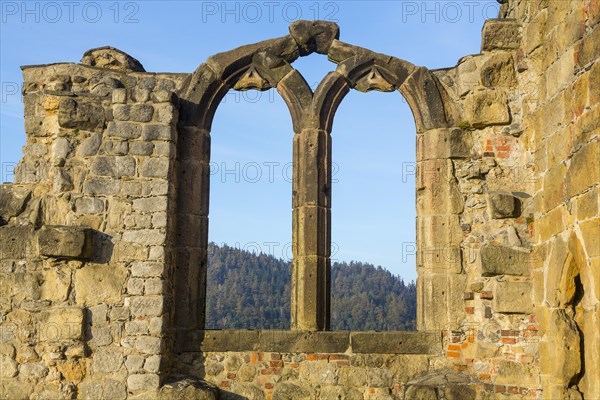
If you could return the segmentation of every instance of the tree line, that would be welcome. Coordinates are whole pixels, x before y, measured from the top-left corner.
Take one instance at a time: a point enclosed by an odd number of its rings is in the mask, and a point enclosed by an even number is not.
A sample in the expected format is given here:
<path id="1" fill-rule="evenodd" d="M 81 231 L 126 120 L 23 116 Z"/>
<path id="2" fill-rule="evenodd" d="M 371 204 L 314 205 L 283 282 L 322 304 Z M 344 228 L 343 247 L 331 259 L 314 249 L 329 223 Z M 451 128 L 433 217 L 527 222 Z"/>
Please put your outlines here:
<path id="1" fill-rule="evenodd" d="M 206 329 L 290 329 L 290 306 L 291 262 L 262 253 L 254 253 L 226 245 L 219 246 L 210 242 L 208 250 L 208 258 L 206 320 Z M 353 262 L 333 262 L 331 272 L 331 330 L 414 330 L 416 315 L 416 288 L 414 282 L 405 283 L 403 279 L 382 268 L 368 263 L 351 261 Z"/>

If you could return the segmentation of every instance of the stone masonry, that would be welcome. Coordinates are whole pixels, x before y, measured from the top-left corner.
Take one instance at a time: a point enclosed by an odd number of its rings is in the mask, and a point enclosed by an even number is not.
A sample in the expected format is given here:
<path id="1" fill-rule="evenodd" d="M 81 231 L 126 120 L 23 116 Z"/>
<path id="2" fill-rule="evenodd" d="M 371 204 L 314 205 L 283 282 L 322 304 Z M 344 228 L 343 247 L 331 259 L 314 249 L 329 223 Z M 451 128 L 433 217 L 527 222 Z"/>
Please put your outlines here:
<path id="1" fill-rule="evenodd" d="M 600 399 L 600 143 L 600 0 L 503 0 L 499 18 L 485 22 L 480 54 L 463 57 L 453 69 L 432 70 L 340 41 L 338 25 L 323 21 L 295 21 L 287 35 L 211 56 L 191 74 L 148 73 L 135 58 L 108 46 L 87 51 L 80 62 L 23 67 L 26 143 L 13 183 L 0 185 L 0 399 L 432 399 Z M 330 331 L 331 134 L 336 110 L 349 90 L 400 92 L 410 105 L 417 126 L 417 332 L 362 332 Z M 293 258 L 291 331 L 250 330 L 216 331 L 204 330 L 211 124 L 218 105 L 229 90 L 266 90 L 276 88 L 292 115 L 293 153 Z M 314 92 L 291 63 L 313 53 L 326 54 L 333 67 Z"/>

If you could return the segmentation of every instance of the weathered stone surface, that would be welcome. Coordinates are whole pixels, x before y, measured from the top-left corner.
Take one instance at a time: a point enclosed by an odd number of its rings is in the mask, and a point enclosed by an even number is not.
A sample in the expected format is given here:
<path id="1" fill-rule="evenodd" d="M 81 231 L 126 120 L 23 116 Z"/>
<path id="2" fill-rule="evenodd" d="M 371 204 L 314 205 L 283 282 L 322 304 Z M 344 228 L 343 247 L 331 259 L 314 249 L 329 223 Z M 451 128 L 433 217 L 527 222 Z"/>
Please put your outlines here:
<path id="1" fill-rule="evenodd" d="M 470 132 L 459 129 L 435 129 L 427 131 L 422 134 L 417 136 L 417 161 L 426 160 L 448 158 L 469 158 L 472 145 L 472 141 Z"/>
<path id="2" fill-rule="evenodd" d="M 40 341 L 78 340 L 82 338 L 83 324 L 83 310 L 78 307 L 53 307 L 42 313 L 37 329 Z"/>
<path id="3" fill-rule="evenodd" d="M 600 141 L 596 140 L 583 147 L 573 155 L 565 180 L 566 184 L 567 196 L 572 197 L 580 193 L 589 187 L 600 181 L 600 168 L 597 168 L 597 162 L 600 158 Z"/>
<path id="4" fill-rule="evenodd" d="M 201 347 L 202 351 L 226 351 L 230 348 L 230 351 L 245 351 L 257 349 L 259 341 L 259 331 L 245 330 L 223 330 L 221 331 L 204 331 L 202 335 Z"/>
<path id="5" fill-rule="evenodd" d="M 67 226 L 45 226 L 39 231 L 38 238 L 39 254 L 50 257 L 63 258 L 77 258 L 86 259 L 91 257 L 92 251 L 92 245 L 91 232 L 88 228 Z"/>
<path id="6" fill-rule="evenodd" d="M 489 87 L 513 87 L 517 85 L 516 77 L 516 73 L 513 58 L 511 53 L 501 53 L 499 54 L 495 54 L 483 64 L 481 71 L 481 81 L 484 86 Z"/>
<path id="7" fill-rule="evenodd" d="M 490 19 L 485 22 L 482 31 L 482 43 L 481 48 L 483 51 L 504 50 L 517 49 L 520 44 L 520 36 L 519 25 L 516 20 L 500 19 Z"/>
<path id="8" fill-rule="evenodd" d="M 43 282 L 41 286 L 40 299 L 56 302 L 66 301 L 67 299 L 71 283 L 71 271 L 65 268 L 55 268 L 48 271 L 44 271 L 43 276 Z"/>
<path id="9" fill-rule="evenodd" d="M 132 374 L 127 379 L 127 386 L 129 390 L 133 391 L 148 390 L 155 389 L 159 387 L 159 376 L 155 374 Z"/>
<path id="10" fill-rule="evenodd" d="M 441 337 L 434 332 L 352 332 L 351 339 L 352 351 L 356 353 L 381 353 L 385 354 L 389 353 L 400 354 L 433 354 L 439 352 L 441 348 Z"/>
<path id="11" fill-rule="evenodd" d="M 529 252 L 522 249 L 518 249 L 492 244 L 483 245 L 480 252 L 481 258 L 482 276 L 511 275 L 525 276 L 529 275 L 530 269 L 530 256 Z"/>
<path id="12" fill-rule="evenodd" d="M 135 139 L 140 137 L 142 133 L 142 125 L 134 124 L 126 122 L 114 121 L 108 122 L 106 133 L 111 137 L 117 137 L 125 139 Z"/>
<path id="13" fill-rule="evenodd" d="M 116 121 L 147 122 L 151 121 L 152 117 L 154 113 L 154 109 L 152 105 L 146 104 L 125 105 L 121 104 L 116 104 L 113 108 L 113 115 Z"/>
<path id="14" fill-rule="evenodd" d="M 124 355 L 122 349 L 115 347 L 102 347 L 97 350 L 93 355 L 93 360 L 92 367 L 95 372 L 106 373 L 115 372 L 119 370 L 123 364 Z"/>
<path id="15" fill-rule="evenodd" d="M 131 176 L 135 175 L 136 162 L 134 157 L 126 156 L 121 157 L 96 157 L 91 167 L 92 172 L 100 176 L 118 177 Z"/>
<path id="16" fill-rule="evenodd" d="M 163 311 L 163 296 L 140 296 L 138 297 L 132 297 L 130 306 L 132 315 L 136 317 L 143 316 L 158 316 L 162 315 Z"/>
<path id="17" fill-rule="evenodd" d="M 9 184 L 0 185 L 0 218 L 7 220 L 10 218 L 20 215 L 24 210 L 31 197 L 31 190 L 23 187 L 14 186 Z"/>
<path id="18" fill-rule="evenodd" d="M 315 51 L 321 54 L 327 54 L 330 47 L 334 39 L 339 39 L 339 28 L 336 23 L 325 21 L 318 21 L 298 20 L 289 25 L 290 33 L 297 43 L 300 51 L 301 56 L 307 55 Z"/>
<path id="19" fill-rule="evenodd" d="M 438 400 L 437 393 L 435 389 L 431 387 L 425 386 L 409 386 L 407 390 L 406 389 L 405 399 L 418 400 Z"/>
<path id="20" fill-rule="evenodd" d="M 429 367 L 429 358 L 426 356 L 419 356 L 410 354 L 412 355 L 397 355 L 387 360 L 385 366 L 393 375 L 393 378 L 395 382 L 405 383 L 414 376 L 428 371 Z"/>
<path id="21" fill-rule="evenodd" d="M 343 353 L 349 348 L 349 332 L 340 331 L 336 332 L 302 331 L 288 331 L 264 330 L 260 332 L 260 343 L 259 348 L 264 351 L 289 352 L 316 352 Z"/>
<path id="22" fill-rule="evenodd" d="M 37 255 L 37 250 L 32 243 L 32 239 L 34 235 L 33 227 L 26 225 L 24 226 L 6 226 L 0 227 L 0 259 L 22 259 L 32 257 Z"/>
<path id="23" fill-rule="evenodd" d="M 75 208 L 77 212 L 85 214 L 98 214 L 104 211 L 104 206 L 105 204 L 103 200 L 91 197 L 86 197 L 82 198 L 78 198 L 75 202 Z"/>
<path id="24" fill-rule="evenodd" d="M 336 385 L 338 380 L 337 373 L 337 368 L 332 364 L 306 363 L 300 364 L 299 373 L 300 379 L 310 383 L 312 385 Z"/>
<path id="25" fill-rule="evenodd" d="M 167 371 L 191 370 L 222 387 L 222 398 L 416 399 L 421 398 L 467 399 L 505 397 L 600 398 L 600 337 L 595 306 L 600 296 L 600 239 L 598 217 L 597 121 L 600 115 L 597 53 L 599 4 L 595 1 L 503 2 L 500 20 L 487 22 L 483 30 L 483 54 L 464 57 L 455 68 L 432 70 L 339 41 L 337 25 L 303 20 L 291 25 L 290 35 L 215 55 L 192 75 L 131 73 L 141 67 L 125 55 L 108 49 L 88 54 L 84 65 L 64 64 L 24 67 L 25 157 L 15 171 L 15 185 L 0 188 L 0 230 L 0 369 L 0 398 L 87 398 L 138 399 L 205 398 L 197 383 L 162 391 L 157 384 Z M 241 334 L 203 331 L 204 247 L 207 235 L 210 123 L 223 93 L 230 86 L 240 89 L 276 87 L 290 107 L 299 147 L 295 153 L 294 205 L 314 202 L 323 209 L 303 209 L 294 237 L 295 261 L 306 273 L 316 266 L 320 278 L 309 280 L 312 287 L 291 290 L 306 299 L 295 304 L 294 315 L 322 330 L 328 326 L 327 267 L 330 191 L 328 182 L 329 132 L 312 129 L 315 122 L 329 130 L 336 106 L 351 86 L 360 91 L 398 89 L 407 99 L 417 124 L 417 308 L 419 329 L 443 330 L 447 354 L 439 347 L 440 330 L 432 354 L 393 354 L 407 351 L 397 338 L 434 332 L 367 332 L 245 331 Z M 57 224 L 85 226 L 95 230 L 94 264 L 40 254 L 37 235 Z M 303 77 L 288 64 L 313 51 L 324 53 L 339 66 L 313 95 Z M 80 333 L 45 328 L 75 325 Z M 12 198 L 19 186 L 30 199 Z M 469 374 L 452 373 L 465 365 Z M 71 312 L 72 303 L 87 309 Z M 523 44 L 518 43 L 522 23 Z"/>
<path id="26" fill-rule="evenodd" d="M 166 178 L 169 176 L 169 160 L 166 158 L 162 158 L 154 157 L 146 160 L 142 165 L 140 170 L 140 174 L 145 177 L 149 177 Z"/>
<path id="27" fill-rule="evenodd" d="M 496 382 L 503 384 L 511 384 L 516 381 L 523 385 L 535 385 L 537 382 L 537 376 L 535 376 L 535 371 L 529 366 L 520 362 L 506 361 L 501 361 L 498 366 L 497 371 Z"/>
<path id="28" fill-rule="evenodd" d="M 305 387 L 302 387 L 292 383 L 284 382 L 276 386 L 271 399 L 276 400 L 308 400 L 313 398 L 313 394 L 312 391 Z"/>
<path id="29" fill-rule="evenodd" d="M 89 305 L 93 305 L 101 303 L 116 303 L 121 299 L 121 295 L 127 274 L 128 273 L 126 268 L 118 264 L 103 265 L 99 264 L 86 264 L 83 268 L 79 269 L 75 272 L 75 299 L 78 304 Z"/>
<path id="30" fill-rule="evenodd" d="M 508 106 L 506 93 L 500 89 L 480 89 L 472 92 L 467 96 L 465 103 L 465 117 L 467 122 L 472 126 L 476 128 L 481 128 L 492 125 L 505 125 L 510 123 L 511 119 Z"/>
<path id="31" fill-rule="evenodd" d="M 66 128 L 93 131 L 104 128 L 106 118 L 104 108 L 100 105 L 90 101 L 81 99 L 65 98 L 61 98 L 59 104 L 58 123 L 62 128 Z"/>
<path id="32" fill-rule="evenodd" d="M 17 362 L 10 358 L 4 355 L 0 355 L 0 378 L 6 379 L 14 377 L 18 372 L 18 366 Z"/>
<path id="33" fill-rule="evenodd" d="M 548 326 L 552 328 L 547 331 L 547 341 L 540 348 L 540 357 L 546 366 L 542 368 L 542 373 L 551 373 L 554 383 L 563 384 L 568 384 L 574 376 L 580 372 L 581 368 L 581 357 L 580 338 L 578 328 L 574 320 L 566 314 L 565 309 L 556 309 L 550 311 L 548 322 Z"/>
<path id="34" fill-rule="evenodd" d="M 89 178 L 84 183 L 83 190 L 85 194 L 92 195 L 113 195 L 119 193 L 120 187 L 120 182 L 117 180 L 105 178 Z"/>
<path id="35" fill-rule="evenodd" d="M 511 282 L 505 281 L 503 282 L 496 282 L 494 288 L 493 310 L 496 312 L 505 313 L 529 313 L 533 311 L 532 286 L 530 282 Z"/>
<path id="36" fill-rule="evenodd" d="M 163 344 L 160 337 L 155 337 L 145 336 L 141 336 L 136 338 L 135 345 L 136 350 L 142 353 L 151 355 L 158 354 L 163 350 Z"/>
<path id="37" fill-rule="evenodd" d="M 161 389 L 160 388 L 158 399 L 161 400 L 216 400 L 218 397 L 218 392 L 217 388 L 205 382 L 181 376 L 168 377 Z"/>
<path id="38" fill-rule="evenodd" d="M 85 52 L 81 61 L 82 64 L 121 71 L 144 72 L 146 71 L 139 61 L 122 51 L 118 49 L 108 46 L 103 46 L 105 47 L 94 48 Z"/>

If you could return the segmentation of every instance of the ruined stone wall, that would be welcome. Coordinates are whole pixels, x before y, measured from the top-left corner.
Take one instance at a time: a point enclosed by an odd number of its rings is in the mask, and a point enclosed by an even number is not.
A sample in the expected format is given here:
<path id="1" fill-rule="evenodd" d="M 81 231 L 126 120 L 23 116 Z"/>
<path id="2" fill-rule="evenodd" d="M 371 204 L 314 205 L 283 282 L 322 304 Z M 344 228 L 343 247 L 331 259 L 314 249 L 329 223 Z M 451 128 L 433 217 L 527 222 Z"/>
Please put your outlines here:
<path id="1" fill-rule="evenodd" d="M 306 21 L 291 26 L 292 35 L 216 55 L 191 74 L 147 74 L 138 61 L 113 48 L 97 49 L 85 53 L 82 63 L 24 67 L 25 128 L 28 140 L 13 183 L 0 185 L 0 398 L 216 398 L 217 388 L 220 398 L 483 399 L 600 399 L 600 340 L 598 306 L 600 297 L 599 142 L 599 36 L 600 3 L 596 0 L 511 0 L 503 3 L 499 19 L 487 21 L 483 28 L 481 53 L 462 58 L 454 68 L 432 71 L 338 41 L 335 26 L 326 23 L 314 32 Z M 418 332 L 334 332 L 302 330 L 312 317 L 326 327 L 326 306 L 311 314 L 292 331 L 203 331 L 203 277 L 208 208 L 208 163 L 210 159 L 210 124 L 221 95 L 233 85 L 239 90 L 276 87 L 290 106 L 300 154 L 304 144 L 299 133 L 317 134 L 325 152 L 339 93 L 349 90 L 400 90 L 409 102 L 417 123 L 417 212 Z M 325 80 L 335 95 L 307 94 L 301 77 L 288 63 L 315 50 L 339 64 L 336 73 Z M 322 184 L 328 168 L 304 155 L 295 168 L 312 168 Z M 305 238 L 327 238 L 316 223 L 306 227 Z M 321 107 L 310 121 L 320 128 L 301 126 L 303 113 L 315 112 L 312 107 Z M 295 307 L 313 306 L 310 289 Z M 359 69 L 367 58 L 377 69 Z"/>
<path id="2" fill-rule="evenodd" d="M 0 228 L 1 338 L 1 378 L 0 397 L 9 399 L 26 398 L 101 398 L 124 399 L 128 394 L 158 387 L 166 345 L 164 337 L 169 318 L 169 291 L 171 236 L 169 228 L 173 188 L 173 172 L 178 114 L 176 99 L 173 94 L 183 77 L 179 75 L 153 74 L 85 65 L 59 64 L 23 68 L 26 140 L 23 158 L 16 169 L 14 183 L 0 186 L 2 224 Z"/>
<path id="3" fill-rule="evenodd" d="M 507 16 L 517 18 L 522 24 L 523 42 L 517 53 L 527 61 L 526 83 L 536 88 L 521 99 L 525 111 L 523 121 L 527 150 L 533 154 L 535 171 L 532 192 L 534 202 L 532 275 L 534 287 L 534 299 L 541 337 L 539 348 L 542 386 L 545 398 L 600 398 L 600 317 L 599 313 L 600 289 L 600 224 L 598 203 L 599 199 L 600 165 L 599 121 L 600 109 L 600 28 L 600 3 L 596 1 L 568 1 L 546 2 L 515 1 L 507 9 Z"/>

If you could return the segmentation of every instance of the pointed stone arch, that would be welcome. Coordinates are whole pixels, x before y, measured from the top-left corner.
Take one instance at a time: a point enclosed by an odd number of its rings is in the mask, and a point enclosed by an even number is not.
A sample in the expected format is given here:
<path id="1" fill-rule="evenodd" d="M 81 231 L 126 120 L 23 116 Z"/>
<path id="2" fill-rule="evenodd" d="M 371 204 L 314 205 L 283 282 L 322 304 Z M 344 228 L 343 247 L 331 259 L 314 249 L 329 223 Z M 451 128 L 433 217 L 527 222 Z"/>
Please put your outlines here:
<path id="1" fill-rule="evenodd" d="M 598 349 L 588 349 L 587 346 L 595 346 L 595 341 L 589 339 L 584 342 L 583 338 L 591 338 L 597 334 L 597 326 L 593 318 L 593 311 L 597 305 L 594 293 L 592 272 L 583 246 L 575 231 L 570 230 L 553 238 L 551 251 L 547 260 L 543 302 L 544 308 L 539 310 L 545 314 L 540 319 L 541 328 L 544 335 L 540 344 L 540 362 L 545 367 L 542 371 L 542 385 L 549 398 L 576 398 L 581 395 L 582 387 L 588 388 L 598 384 L 593 370 L 586 370 L 586 366 L 592 367 L 598 363 Z M 582 384 L 585 379 L 590 382 Z"/>

